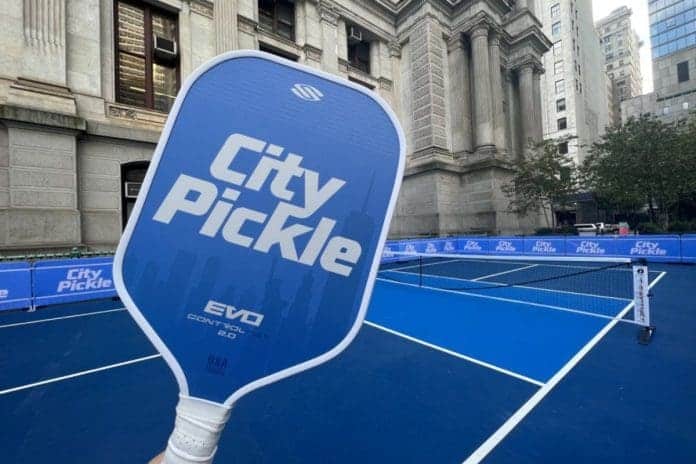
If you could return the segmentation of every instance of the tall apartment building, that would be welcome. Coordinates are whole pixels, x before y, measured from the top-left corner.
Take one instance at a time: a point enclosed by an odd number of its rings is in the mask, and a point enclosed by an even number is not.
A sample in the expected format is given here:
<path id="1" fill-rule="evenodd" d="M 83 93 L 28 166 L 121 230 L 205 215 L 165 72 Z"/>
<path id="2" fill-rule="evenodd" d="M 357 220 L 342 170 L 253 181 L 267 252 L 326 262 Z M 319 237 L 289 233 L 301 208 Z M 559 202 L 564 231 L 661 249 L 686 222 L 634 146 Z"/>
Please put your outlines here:
<path id="1" fill-rule="evenodd" d="M 647 114 L 655 115 L 663 121 L 680 123 L 686 120 L 690 113 L 696 109 L 696 2 L 692 0 L 649 0 L 649 8 L 654 92 L 626 101 L 622 105 L 622 118 L 624 122 L 629 118 Z"/>
<path id="2" fill-rule="evenodd" d="M 552 50 L 544 56 L 544 65 L 546 72 L 542 77 L 542 116 L 545 139 L 558 139 L 561 153 L 567 153 L 569 160 L 577 164 L 582 163 L 586 153 L 588 145 L 597 140 L 604 131 L 608 122 L 608 84 L 598 35 L 593 24 L 591 0 L 542 0 L 540 14 L 545 32 L 553 42 Z"/>
<path id="3" fill-rule="evenodd" d="M 643 44 L 632 27 L 631 18 L 633 11 L 624 5 L 612 11 L 608 16 L 598 21 L 595 26 L 600 36 L 600 43 L 602 47 L 607 75 L 612 82 L 612 92 L 609 99 L 613 116 L 610 123 L 617 124 L 621 123 L 621 102 L 642 94 L 642 76 L 640 64 L 640 48 Z"/>
<path id="4" fill-rule="evenodd" d="M 400 0 L 95 0 L 1 0 L 0 27 L 0 250 L 81 246 L 113 248 L 120 237 L 169 110 L 182 81 L 200 64 L 219 53 L 236 49 L 260 49 L 350 79 L 374 90 L 391 105 L 405 130 L 408 148 L 406 173 L 392 225 L 392 236 L 459 233 L 468 231 L 512 233 L 535 230 L 536 219 L 512 215 L 500 187 L 511 177 L 513 160 L 523 151 L 525 140 L 541 138 L 540 94 L 541 56 L 551 47 L 535 14 L 533 0 Z M 360 117 L 346 107 L 345 118 Z"/>

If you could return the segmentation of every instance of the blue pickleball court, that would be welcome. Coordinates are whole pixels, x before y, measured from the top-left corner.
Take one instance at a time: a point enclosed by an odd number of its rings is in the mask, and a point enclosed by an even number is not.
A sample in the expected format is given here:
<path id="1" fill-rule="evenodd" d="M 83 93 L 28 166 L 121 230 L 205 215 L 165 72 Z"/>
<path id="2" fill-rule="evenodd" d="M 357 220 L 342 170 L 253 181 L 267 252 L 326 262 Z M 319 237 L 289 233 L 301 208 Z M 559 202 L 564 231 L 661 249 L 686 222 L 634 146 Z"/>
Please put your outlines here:
<path id="1" fill-rule="evenodd" d="M 616 319 L 632 319 L 630 269 L 620 267 L 583 271 L 597 264 L 513 262 L 491 258 L 484 262 L 462 259 L 388 264 L 380 271 L 365 325 L 350 349 L 325 365 L 264 388 L 242 399 L 232 412 L 215 463 L 401 463 L 690 462 L 696 455 L 696 373 L 696 308 L 693 296 L 696 267 L 651 264 L 653 320 L 658 330 L 649 346 L 636 343 L 637 326 Z M 4 417 L 2 463 L 141 463 L 158 453 L 171 431 L 178 390 L 171 372 L 117 300 L 99 300 L 21 312 L 0 312 L 0 416 Z M 568 278 L 551 279 L 561 268 Z"/>

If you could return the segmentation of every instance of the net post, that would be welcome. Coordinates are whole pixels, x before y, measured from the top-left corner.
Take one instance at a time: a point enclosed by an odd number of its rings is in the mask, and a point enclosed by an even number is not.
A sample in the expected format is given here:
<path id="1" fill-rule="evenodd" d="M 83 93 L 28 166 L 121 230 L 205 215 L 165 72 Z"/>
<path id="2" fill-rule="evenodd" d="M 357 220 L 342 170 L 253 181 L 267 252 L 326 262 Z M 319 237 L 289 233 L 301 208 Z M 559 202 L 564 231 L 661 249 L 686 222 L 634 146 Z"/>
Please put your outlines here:
<path id="1" fill-rule="evenodd" d="M 650 317 L 649 290 L 649 283 L 647 261 L 644 259 L 640 259 L 633 262 L 633 279 L 634 301 L 634 322 L 641 326 L 638 336 L 638 340 L 640 344 L 648 344 L 656 328 L 651 323 Z"/>
<path id="2" fill-rule="evenodd" d="M 423 285 L 423 257 L 421 256 L 419 256 L 419 287 L 422 287 Z"/>

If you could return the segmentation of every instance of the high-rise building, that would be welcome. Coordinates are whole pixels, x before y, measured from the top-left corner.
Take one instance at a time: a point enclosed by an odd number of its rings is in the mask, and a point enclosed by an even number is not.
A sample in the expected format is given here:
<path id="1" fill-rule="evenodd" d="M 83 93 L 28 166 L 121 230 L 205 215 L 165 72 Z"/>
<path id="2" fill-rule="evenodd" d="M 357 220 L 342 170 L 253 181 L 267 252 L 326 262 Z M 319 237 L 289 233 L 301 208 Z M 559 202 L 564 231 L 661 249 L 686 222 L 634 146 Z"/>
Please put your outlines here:
<path id="1" fill-rule="evenodd" d="M 649 7 L 654 92 L 626 101 L 622 105 L 622 118 L 624 122 L 631 117 L 637 117 L 643 114 L 652 114 L 664 121 L 682 123 L 696 107 L 696 0 L 649 0 Z"/>
<path id="2" fill-rule="evenodd" d="M 528 140 L 541 138 L 540 91 L 541 57 L 551 45 L 541 29 L 532 0 L 425 1 L 336 0 L 1 0 L 0 29 L 0 251 L 81 246 L 114 248 L 129 216 L 153 151 L 181 82 L 201 64 L 217 54 L 236 49 L 259 49 L 320 69 L 371 88 L 391 105 L 404 128 L 408 149 L 407 167 L 391 230 L 393 236 L 493 232 L 512 233 L 534 231 L 537 220 L 511 214 L 501 187 L 511 177 L 513 166 Z M 345 118 L 361 117 L 345 108 Z"/>
<path id="3" fill-rule="evenodd" d="M 588 146 L 604 133 L 608 120 L 608 84 L 604 67 L 599 37 L 593 25 L 591 0 L 545 0 L 540 2 L 542 10 L 539 15 L 542 20 L 544 31 L 551 39 L 553 43 L 552 50 L 544 56 L 544 65 L 546 72 L 542 77 L 542 116 L 545 139 L 558 139 L 561 153 L 568 153 L 568 159 L 576 164 L 582 163 Z"/>
<path id="4" fill-rule="evenodd" d="M 621 121 L 620 107 L 622 101 L 635 97 L 642 94 L 642 79 L 639 50 L 643 44 L 640 40 L 631 23 L 632 10 L 624 5 L 610 13 L 607 17 L 603 18 L 596 23 L 596 28 L 600 36 L 600 43 L 602 47 L 607 75 L 612 82 L 612 93 L 609 100 L 613 117 L 609 122 L 617 124 Z"/>

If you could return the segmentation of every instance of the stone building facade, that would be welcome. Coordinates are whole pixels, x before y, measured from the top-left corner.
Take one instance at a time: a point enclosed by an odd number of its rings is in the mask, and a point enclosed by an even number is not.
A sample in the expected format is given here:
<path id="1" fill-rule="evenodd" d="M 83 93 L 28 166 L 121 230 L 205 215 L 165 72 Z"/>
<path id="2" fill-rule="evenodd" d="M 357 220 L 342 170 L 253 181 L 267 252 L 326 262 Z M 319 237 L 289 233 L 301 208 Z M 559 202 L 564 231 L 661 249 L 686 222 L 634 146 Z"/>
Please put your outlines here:
<path id="1" fill-rule="evenodd" d="M 408 145 L 407 170 L 392 229 L 393 236 L 479 232 L 514 232 L 533 229 L 537 221 L 510 215 L 499 187 L 510 176 L 511 160 L 522 155 L 526 140 L 541 138 L 540 77 L 543 72 L 541 57 L 550 46 L 530 3 L 524 0 L 215 0 L 4 0 L 0 24 L 0 185 L 0 250 L 86 246 L 111 249 L 117 243 L 178 87 L 195 68 L 218 53 L 236 49 L 260 49 L 334 73 L 373 89 L 393 107 L 404 127 Z"/>
<path id="2" fill-rule="evenodd" d="M 625 5 L 614 10 L 607 16 L 597 21 L 596 26 L 597 30 L 600 35 L 606 71 L 613 84 L 610 99 L 612 117 L 609 121 L 613 124 L 621 124 L 621 102 L 642 94 L 642 76 L 640 64 L 640 48 L 643 44 L 632 26 L 631 18 L 632 10 Z"/>
<path id="3" fill-rule="evenodd" d="M 553 50 L 544 56 L 544 64 L 547 71 L 542 78 L 542 99 L 544 138 L 559 140 L 559 152 L 567 155 L 567 159 L 577 165 L 582 163 L 588 151 L 588 147 L 604 133 L 609 119 L 608 91 L 608 80 L 605 72 L 598 36 L 592 20 L 592 0 L 543 0 L 540 15 L 544 24 L 544 31 L 553 41 Z"/>

